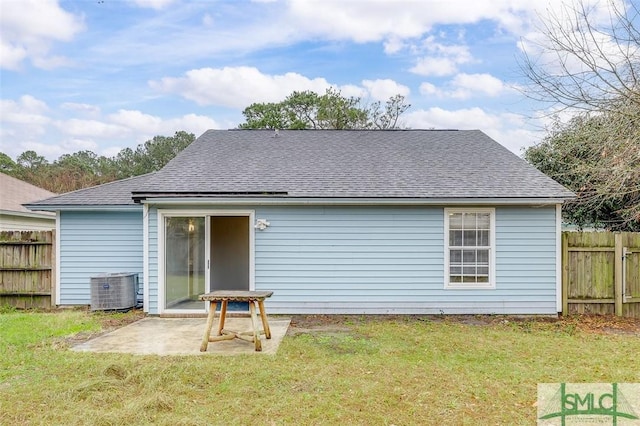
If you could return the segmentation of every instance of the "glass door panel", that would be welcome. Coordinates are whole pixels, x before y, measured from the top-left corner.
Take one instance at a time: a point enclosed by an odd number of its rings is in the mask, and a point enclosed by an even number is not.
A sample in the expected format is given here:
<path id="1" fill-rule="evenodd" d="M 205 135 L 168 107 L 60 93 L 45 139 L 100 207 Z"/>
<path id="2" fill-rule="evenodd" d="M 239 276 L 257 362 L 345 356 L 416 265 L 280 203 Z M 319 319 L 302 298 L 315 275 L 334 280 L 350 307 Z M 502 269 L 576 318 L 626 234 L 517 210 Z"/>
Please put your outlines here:
<path id="1" fill-rule="evenodd" d="M 205 217 L 165 217 L 165 309 L 182 310 L 205 310 L 204 302 L 197 301 L 198 295 L 205 293 Z"/>

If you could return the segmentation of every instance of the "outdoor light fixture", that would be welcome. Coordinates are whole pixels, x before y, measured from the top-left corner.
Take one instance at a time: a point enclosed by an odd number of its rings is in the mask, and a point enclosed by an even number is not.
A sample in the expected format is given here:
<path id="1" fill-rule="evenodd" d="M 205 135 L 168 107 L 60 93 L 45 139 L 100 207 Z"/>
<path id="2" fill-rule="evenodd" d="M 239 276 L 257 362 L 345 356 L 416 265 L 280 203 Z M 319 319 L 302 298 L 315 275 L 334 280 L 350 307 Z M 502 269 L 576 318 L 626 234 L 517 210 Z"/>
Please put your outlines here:
<path id="1" fill-rule="evenodd" d="M 264 230 L 271 224 L 265 219 L 257 219 L 256 221 L 255 228 L 259 230 Z"/>

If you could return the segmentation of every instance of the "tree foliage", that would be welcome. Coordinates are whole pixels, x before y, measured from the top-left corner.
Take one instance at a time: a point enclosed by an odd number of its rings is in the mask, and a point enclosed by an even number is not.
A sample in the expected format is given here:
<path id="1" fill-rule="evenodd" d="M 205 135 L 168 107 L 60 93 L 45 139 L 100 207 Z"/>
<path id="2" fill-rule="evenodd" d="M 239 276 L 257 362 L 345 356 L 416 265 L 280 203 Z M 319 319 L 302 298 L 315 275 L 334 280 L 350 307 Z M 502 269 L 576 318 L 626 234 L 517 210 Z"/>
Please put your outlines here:
<path id="1" fill-rule="evenodd" d="M 333 89 L 327 89 L 323 96 L 311 91 L 294 92 L 282 101 L 277 103 L 253 103 L 242 111 L 246 121 L 238 126 L 242 129 L 291 129 L 295 130 L 304 129 L 394 129 L 400 127 L 399 118 L 410 106 L 402 95 L 396 95 L 390 98 L 383 107 L 380 102 L 375 102 L 368 106 L 363 106 L 360 98 L 343 96 L 340 91 Z"/>
<path id="2" fill-rule="evenodd" d="M 118 179 L 140 175 L 159 170 L 163 167 L 180 152 L 192 143 L 195 139 L 195 135 L 182 131 L 177 131 L 173 137 L 161 136 L 156 136 L 152 139 L 147 141 L 143 144 L 138 145 L 135 151 L 129 148 L 126 148 L 120 151 L 114 160 Z"/>
<path id="3" fill-rule="evenodd" d="M 567 124 L 557 123 L 540 145 L 529 148 L 525 153 L 525 159 L 542 171 L 575 192 L 579 196 L 565 205 L 563 212 L 565 219 L 581 227 L 588 226 L 602 227 L 610 230 L 633 231 L 640 231 L 640 114 L 632 119 L 616 113 L 584 114 L 575 117 Z"/>
<path id="4" fill-rule="evenodd" d="M 15 162 L 4 153 L 0 153 L 0 172 L 10 175 L 39 187 L 58 193 L 62 193 L 105 183 L 120 179 L 144 174 L 159 170 L 195 139 L 195 135 L 182 131 L 177 131 L 173 137 L 158 136 L 138 146 L 135 151 L 129 148 L 122 149 L 115 157 L 100 156 L 90 151 L 81 151 L 71 154 L 64 154 L 51 163 L 34 151 L 26 151 L 18 156 Z"/>
<path id="5" fill-rule="evenodd" d="M 553 111 L 563 110 L 574 117 L 565 123 L 556 120 L 541 144 L 525 151 L 525 158 L 541 170 L 578 194 L 578 198 L 566 204 L 564 210 L 565 218 L 580 226 L 593 225 L 614 230 L 640 231 L 640 59 L 640 11 L 638 4 L 610 0 L 591 6 L 583 1 L 566 4 L 546 19 L 534 48 L 539 54 L 524 54 L 521 63 L 521 70 L 530 83 L 524 92 L 531 98 L 549 103 Z"/>

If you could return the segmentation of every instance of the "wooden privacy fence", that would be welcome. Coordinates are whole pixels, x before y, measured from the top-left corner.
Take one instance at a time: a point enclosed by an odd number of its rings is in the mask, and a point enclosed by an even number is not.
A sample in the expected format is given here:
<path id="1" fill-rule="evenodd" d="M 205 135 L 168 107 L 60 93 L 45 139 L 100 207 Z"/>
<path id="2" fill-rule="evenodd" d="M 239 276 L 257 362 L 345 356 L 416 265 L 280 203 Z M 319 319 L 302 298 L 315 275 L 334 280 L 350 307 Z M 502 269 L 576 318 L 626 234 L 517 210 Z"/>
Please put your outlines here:
<path id="1" fill-rule="evenodd" d="M 584 232 L 562 232 L 562 264 L 563 314 L 578 313 L 613 314 L 620 316 L 640 318 L 640 233 Z"/>
<path id="2" fill-rule="evenodd" d="M 8 304 L 18 308 L 49 308 L 55 305 L 55 231 L 1 231 L 0 236 L 0 305 Z"/>

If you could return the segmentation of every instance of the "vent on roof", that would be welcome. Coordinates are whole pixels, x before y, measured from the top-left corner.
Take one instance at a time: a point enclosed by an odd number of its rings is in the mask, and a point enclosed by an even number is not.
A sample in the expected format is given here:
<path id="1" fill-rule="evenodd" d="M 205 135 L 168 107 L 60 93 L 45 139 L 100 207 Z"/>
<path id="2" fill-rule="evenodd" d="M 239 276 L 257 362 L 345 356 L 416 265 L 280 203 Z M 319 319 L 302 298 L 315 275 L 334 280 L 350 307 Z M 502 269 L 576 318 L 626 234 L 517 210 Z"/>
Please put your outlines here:
<path id="1" fill-rule="evenodd" d="M 91 282 L 91 311 L 102 310 L 120 310 L 129 309 L 137 305 L 138 275 L 129 273 L 108 273 L 90 278 Z"/>

